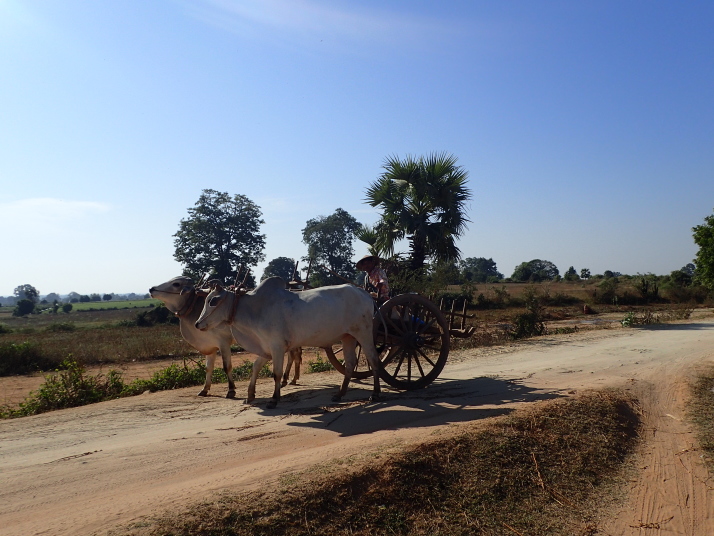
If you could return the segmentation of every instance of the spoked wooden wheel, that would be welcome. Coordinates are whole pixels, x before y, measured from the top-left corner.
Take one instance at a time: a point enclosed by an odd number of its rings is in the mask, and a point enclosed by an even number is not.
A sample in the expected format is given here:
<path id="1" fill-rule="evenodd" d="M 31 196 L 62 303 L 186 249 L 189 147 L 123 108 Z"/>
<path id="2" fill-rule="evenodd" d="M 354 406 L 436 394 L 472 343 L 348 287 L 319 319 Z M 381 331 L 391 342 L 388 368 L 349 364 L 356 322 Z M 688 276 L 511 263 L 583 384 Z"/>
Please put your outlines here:
<path id="1" fill-rule="evenodd" d="M 368 378 L 373 376 L 373 372 L 369 364 L 365 354 L 361 346 L 358 343 L 356 349 L 357 361 L 355 369 L 352 375 L 352 379 L 359 380 Z M 340 373 L 345 374 L 344 358 L 342 344 L 338 345 L 334 345 L 330 348 L 323 348 L 330 362 Z"/>
<path id="2" fill-rule="evenodd" d="M 380 309 L 381 317 L 377 315 L 374 322 L 374 333 L 375 343 L 382 366 L 379 372 L 380 378 L 393 387 L 405 390 L 412 390 L 425 387 L 436 379 L 443 369 L 449 353 L 449 330 L 447 321 L 437 306 L 426 298 L 416 294 L 402 294 L 387 301 Z"/>

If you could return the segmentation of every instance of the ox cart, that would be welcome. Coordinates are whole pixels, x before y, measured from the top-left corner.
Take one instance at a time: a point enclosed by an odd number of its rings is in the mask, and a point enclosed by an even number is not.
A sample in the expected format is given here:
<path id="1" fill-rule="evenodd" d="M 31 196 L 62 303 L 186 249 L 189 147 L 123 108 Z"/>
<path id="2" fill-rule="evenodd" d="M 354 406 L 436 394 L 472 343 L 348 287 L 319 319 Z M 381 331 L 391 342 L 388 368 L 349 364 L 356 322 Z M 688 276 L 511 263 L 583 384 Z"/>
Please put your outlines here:
<path id="1" fill-rule="evenodd" d="M 450 311 L 444 311 L 430 300 L 416 293 L 405 293 L 393 297 L 379 306 L 375 305 L 373 328 L 374 340 L 381 366 L 378 372 L 380 378 L 390 386 L 402 390 L 412 390 L 424 388 L 435 380 L 444 368 L 449 354 L 451 337 L 469 337 L 475 328 L 466 326 L 465 320 L 474 316 L 466 313 L 466 303 L 461 312 L 455 311 L 453 303 Z M 372 377 L 374 373 L 358 344 L 357 351 L 357 364 L 352 376 L 352 380 L 362 380 Z M 340 373 L 345 374 L 345 366 L 341 358 L 342 348 L 340 344 L 329 348 L 323 348 L 329 361 Z M 293 289 L 307 288 L 306 283 L 292 279 L 288 286 Z M 460 327 L 455 327 L 456 318 L 460 318 Z"/>

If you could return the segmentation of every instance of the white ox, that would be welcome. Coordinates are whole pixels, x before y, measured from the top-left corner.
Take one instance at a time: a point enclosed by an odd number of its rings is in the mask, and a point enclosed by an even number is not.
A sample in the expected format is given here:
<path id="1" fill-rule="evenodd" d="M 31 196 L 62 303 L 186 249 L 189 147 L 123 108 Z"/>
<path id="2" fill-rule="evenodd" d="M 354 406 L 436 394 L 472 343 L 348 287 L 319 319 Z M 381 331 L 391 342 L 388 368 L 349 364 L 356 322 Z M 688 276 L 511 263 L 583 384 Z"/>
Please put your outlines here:
<path id="1" fill-rule="evenodd" d="M 279 400 L 283 365 L 283 357 L 286 351 L 302 347 L 327 347 L 338 341 L 342 341 L 345 358 L 345 373 L 342 385 L 332 401 L 339 401 L 345 393 L 356 364 L 356 343 L 361 345 L 373 370 L 378 370 L 379 362 L 373 340 L 372 321 L 374 307 L 373 300 L 366 291 L 351 285 L 330 286 L 298 292 L 291 292 L 285 289 L 285 281 L 278 277 L 271 277 L 263 281 L 255 290 L 242 294 L 225 290 L 219 286 L 213 289 L 206 299 L 203 311 L 195 324 L 199 330 L 212 330 L 229 324 L 236 341 L 247 350 L 259 356 L 254 364 L 246 402 L 252 402 L 255 398 L 255 387 L 258 371 L 272 358 L 275 384 L 274 395 L 266 406 L 273 409 Z M 374 386 L 371 400 L 378 400 L 380 392 L 379 375 L 374 374 Z"/>
<path id="2" fill-rule="evenodd" d="M 205 300 L 205 293 L 199 293 L 195 287 L 191 278 L 183 276 L 178 276 L 165 283 L 149 289 L 150 294 L 153 298 L 161 300 L 171 312 L 179 318 L 180 331 L 185 340 L 198 351 L 206 356 L 206 376 L 203 389 L 199 392 L 197 396 L 207 396 L 212 384 L 212 374 L 214 369 L 217 352 L 221 353 L 223 368 L 229 382 L 229 388 L 226 398 L 235 398 L 235 385 L 232 375 L 231 345 L 234 340 L 230 328 L 224 324 L 214 330 L 206 331 L 201 331 L 196 328 L 195 324 L 203 309 Z M 300 376 L 300 369 L 302 361 L 302 350 L 298 348 L 290 352 L 285 375 L 283 382 L 283 387 L 287 384 L 290 368 L 294 363 L 295 371 L 291 384 L 295 385 Z"/>
<path id="3" fill-rule="evenodd" d="M 228 377 L 229 387 L 227 398 L 235 398 L 235 384 L 232 376 L 231 345 L 234 340 L 228 325 L 221 325 L 210 331 L 201 331 L 196 328 L 195 324 L 204 308 L 205 296 L 197 292 L 190 277 L 179 276 L 155 287 L 149 289 L 151 297 L 162 301 L 170 311 L 179 318 L 180 330 L 183 337 L 193 347 L 206 356 L 206 376 L 203 389 L 199 392 L 197 396 L 207 396 L 211 387 L 212 377 L 217 352 L 220 351 L 224 371 Z"/>

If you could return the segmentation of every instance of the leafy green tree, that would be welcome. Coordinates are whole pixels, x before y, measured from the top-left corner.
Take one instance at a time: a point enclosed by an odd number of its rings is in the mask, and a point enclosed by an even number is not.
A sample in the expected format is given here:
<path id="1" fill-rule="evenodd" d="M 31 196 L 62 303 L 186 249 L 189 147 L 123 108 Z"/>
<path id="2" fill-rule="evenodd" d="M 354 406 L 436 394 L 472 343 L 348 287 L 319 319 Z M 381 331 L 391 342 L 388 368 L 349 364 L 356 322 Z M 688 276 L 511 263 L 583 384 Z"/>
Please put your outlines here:
<path id="1" fill-rule="evenodd" d="M 112 294 L 104 294 L 102 298 L 104 302 L 105 301 L 111 301 L 113 297 Z"/>
<path id="2" fill-rule="evenodd" d="M 537 282 L 547 280 L 552 280 L 559 276 L 559 271 L 553 262 L 545 260 L 535 259 L 528 262 L 524 262 L 516 267 L 511 277 L 514 281 L 523 282 Z"/>
<path id="3" fill-rule="evenodd" d="M 339 207 L 331 216 L 321 216 L 308 220 L 304 229 L 302 229 L 303 241 L 308 247 L 308 255 L 305 260 L 312 259 L 315 265 L 310 275 L 310 284 L 314 286 L 341 284 L 346 282 L 332 273 L 319 269 L 318 265 L 324 265 L 333 272 L 348 280 L 352 280 L 356 277 L 357 271 L 352 259 L 354 255 L 353 245 L 355 238 L 355 233 L 362 227 L 355 218 Z"/>
<path id="4" fill-rule="evenodd" d="M 685 287 L 691 285 L 693 279 L 691 275 L 683 269 L 675 270 L 670 273 L 669 280 L 671 284 L 680 287 Z"/>
<path id="5" fill-rule="evenodd" d="M 378 237 L 375 245 L 379 251 L 392 255 L 398 241 L 406 238 L 409 242 L 410 254 L 410 268 L 418 273 L 422 271 L 428 258 L 434 261 L 459 261 L 460 251 L 455 242 L 465 231 L 468 220 L 465 214 L 466 204 L 471 197 L 471 192 L 466 186 L 468 174 L 457 162 L 456 157 L 445 153 L 433 153 L 425 157 L 416 158 L 409 156 L 402 160 L 395 156 L 388 157 L 383 165 L 384 173 L 366 190 L 366 201 L 370 206 L 382 209 L 381 218 L 373 228 Z"/>
<path id="6" fill-rule="evenodd" d="M 82 303 L 87 303 L 91 301 L 91 299 L 89 295 L 81 295 L 79 299 L 79 302 Z"/>
<path id="7" fill-rule="evenodd" d="M 68 313 L 73 309 L 73 305 L 70 303 L 66 303 L 62 305 L 62 309 L 64 313 Z"/>
<path id="8" fill-rule="evenodd" d="M 274 276 L 278 276 L 288 281 L 292 279 L 295 266 L 295 259 L 284 257 L 277 257 L 269 262 L 264 271 L 261 280 Z M 298 278 L 299 274 L 295 273 L 295 277 Z"/>
<path id="9" fill-rule="evenodd" d="M 184 266 L 184 274 L 197 279 L 207 274 L 222 281 L 232 283 L 240 266 L 251 267 L 264 260 L 265 235 L 259 233 L 260 227 L 264 222 L 260 208 L 244 195 L 234 195 L 209 189 L 204 189 L 194 207 L 188 209 L 189 217 L 180 221 L 179 231 L 173 235 L 175 248 L 174 258 Z"/>
<path id="10" fill-rule="evenodd" d="M 694 261 L 696 268 L 696 277 L 699 282 L 711 290 L 714 290 L 714 214 L 705 217 L 703 224 L 696 226 L 692 228 L 694 241 L 699 248 Z"/>
<path id="11" fill-rule="evenodd" d="M 583 268 L 582 270 L 581 268 L 580 277 L 582 279 L 588 279 L 591 277 L 591 273 L 589 269 L 587 268 Z"/>
<path id="12" fill-rule="evenodd" d="M 95 302 L 101 301 L 101 296 L 97 293 L 93 293 L 91 294 L 90 295 L 90 301 Z"/>
<path id="13" fill-rule="evenodd" d="M 459 268 L 465 280 L 476 282 L 496 282 L 504 278 L 503 274 L 498 271 L 496 263 L 491 258 L 487 259 L 482 257 L 478 258 L 469 257 L 459 262 Z"/>
<path id="14" fill-rule="evenodd" d="M 572 266 L 568 268 L 568 269 L 564 274 L 563 278 L 567 281 L 576 281 L 580 280 L 580 278 L 577 273 L 577 272 L 573 266 Z"/>
<path id="15" fill-rule="evenodd" d="M 52 303 L 56 301 L 60 301 L 61 300 L 60 296 L 56 293 L 50 293 L 44 298 L 50 303 Z"/>
<path id="16" fill-rule="evenodd" d="M 23 284 L 25 285 L 20 285 L 14 289 L 14 295 L 20 300 L 24 299 L 29 300 L 34 304 L 38 302 L 39 295 L 39 291 L 33 286 L 28 284 Z"/>
<path id="17" fill-rule="evenodd" d="M 13 311 L 12 315 L 18 317 L 24 316 L 30 314 L 34 311 L 35 307 L 35 303 L 29 299 L 24 298 L 17 301 L 15 308 Z"/>

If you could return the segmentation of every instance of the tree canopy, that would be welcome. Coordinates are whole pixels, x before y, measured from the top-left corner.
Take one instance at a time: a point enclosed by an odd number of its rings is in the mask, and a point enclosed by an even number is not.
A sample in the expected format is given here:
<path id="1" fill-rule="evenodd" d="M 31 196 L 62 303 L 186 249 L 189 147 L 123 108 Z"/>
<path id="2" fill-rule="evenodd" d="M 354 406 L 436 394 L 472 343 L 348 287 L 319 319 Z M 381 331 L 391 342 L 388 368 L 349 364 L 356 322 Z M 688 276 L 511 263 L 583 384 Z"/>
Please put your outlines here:
<path id="1" fill-rule="evenodd" d="M 14 290 L 14 295 L 20 300 L 25 299 L 31 301 L 33 304 L 37 302 L 39 297 L 39 291 L 33 286 L 29 284 L 26 284 L 17 286 Z"/>
<path id="2" fill-rule="evenodd" d="M 293 272 L 295 268 L 295 259 L 284 257 L 277 257 L 269 262 L 264 271 L 261 280 L 266 279 L 273 276 L 277 276 L 281 277 L 287 281 L 291 280 L 293 276 Z M 300 274 L 295 274 L 296 279 Z"/>
<path id="3" fill-rule="evenodd" d="M 478 258 L 469 257 L 459 262 L 459 268 L 465 280 L 470 281 L 483 283 L 484 282 L 495 282 L 504 278 L 503 274 L 498 271 L 496 264 L 491 257 L 487 259 L 482 257 Z"/>
<path id="4" fill-rule="evenodd" d="M 205 189 L 193 208 L 188 208 L 189 216 L 181 220 L 178 232 L 174 236 L 175 253 L 174 258 L 184 266 L 184 274 L 197 279 L 207 274 L 225 282 L 232 282 L 236 275 L 239 266 L 252 267 L 264 260 L 265 235 L 260 234 L 260 227 L 263 223 L 261 209 L 248 198 L 237 194 L 231 197 L 228 193 Z"/>
<path id="5" fill-rule="evenodd" d="M 445 153 L 433 153 L 425 157 L 408 156 L 403 159 L 393 156 L 388 157 L 383 165 L 384 171 L 378 179 L 369 186 L 366 192 L 366 201 L 370 206 L 382 208 L 381 218 L 373 228 L 377 238 L 372 247 L 383 255 L 393 255 L 396 243 L 405 238 L 409 241 L 411 270 L 422 271 L 427 259 L 435 261 L 459 261 L 460 251 L 455 242 L 465 231 L 468 220 L 465 213 L 466 204 L 472 195 L 466 185 L 468 174 L 457 162 L 456 156 Z"/>
<path id="6" fill-rule="evenodd" d="M 356 269 L 353 263 L 355 233 L 362 227 L 356 219 L 339 207 L 331 216 L 321 216 L 308 220 L 304 229 L 302 229 L 303 241 L 308 247 L 308 254 L 305 260 L 311 259 L 317 265 L 323 265 L 348 280 L 353 280 L 356 276 Z M 311 273 L 310 284 L 314 286 L 319 286 L 344 283 L 345 281 L 331 273 L 320 270 L 315 266 Z"/>
<path id="7" fill-rule="evenodd" d="M 511 277 L 514 281 L 523 282 L 537 282 L 545 280 L 553 280 L 559 275 L 559 271 L 555 264 L 546 260 L 535 259 L 530 261 L 522 263 L 516 267 Z"/>
<path id="8" fill-rule="evenodd" d="M 702 284 L 708 288 L 714 290 L 714 214 L 705 217 L 703 224 L 696 226 L 692 228 L 694 241 L 699 248 L 694 261 L 696 269 L 696 279 Z"/>

